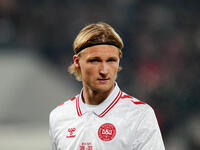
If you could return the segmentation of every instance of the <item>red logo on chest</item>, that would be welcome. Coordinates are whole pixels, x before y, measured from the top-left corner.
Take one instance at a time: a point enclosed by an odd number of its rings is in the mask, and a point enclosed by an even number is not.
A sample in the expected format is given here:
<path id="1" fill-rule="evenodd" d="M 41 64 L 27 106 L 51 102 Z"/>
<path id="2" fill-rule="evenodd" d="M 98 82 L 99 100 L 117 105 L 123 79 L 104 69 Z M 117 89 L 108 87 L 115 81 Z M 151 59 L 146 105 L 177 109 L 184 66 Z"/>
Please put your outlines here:
<path id="1" fill-rule="evenodd" d="M 68 134 L 70 134 L 65 137 L 67 138 L 74 138 L 76 135 L 74 133 L 76 130 L 76 128 L 69 128 L 68 130 Z"/>
<path id="2" fill-rule="evenodd" d="M 115 137 L 116 133 L 116 129 L 113 124 L 109 123 L 104 123 L 106 124 L 101 125 L 99 129 L 98 130 L 98 135 L 101 140 L 106 141 L 110 141 Z"/>

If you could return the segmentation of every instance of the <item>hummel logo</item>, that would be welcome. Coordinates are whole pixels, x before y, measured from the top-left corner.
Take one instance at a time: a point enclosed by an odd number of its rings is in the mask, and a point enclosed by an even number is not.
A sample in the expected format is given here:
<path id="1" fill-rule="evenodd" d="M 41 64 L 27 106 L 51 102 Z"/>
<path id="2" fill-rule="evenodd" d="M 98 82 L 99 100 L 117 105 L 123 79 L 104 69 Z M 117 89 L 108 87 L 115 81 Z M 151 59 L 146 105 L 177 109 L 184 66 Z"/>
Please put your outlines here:
<path id="1" fill-rule="evenodd" d="M 66 138 L 73 138 L 77 135 L 74 135 L 74 133 L 76 129 L 77 128 L 70 128 L 68 129 L 69 135 L 66 136 Z"/>

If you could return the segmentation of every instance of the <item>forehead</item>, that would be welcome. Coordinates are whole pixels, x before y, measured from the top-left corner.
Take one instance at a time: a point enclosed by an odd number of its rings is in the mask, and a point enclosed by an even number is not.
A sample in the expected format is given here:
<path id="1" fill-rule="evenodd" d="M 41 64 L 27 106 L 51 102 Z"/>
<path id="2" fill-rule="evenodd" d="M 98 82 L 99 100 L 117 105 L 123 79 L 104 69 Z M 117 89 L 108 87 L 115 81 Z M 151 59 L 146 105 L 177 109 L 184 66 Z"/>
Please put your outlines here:
<path id="1" fill-rule="evenodd" d="M 84 50 L 81 54 L 81 56 L 86 58 L 95 57 L 100 57 L 104 58 L 109 57 L 119 57 L 119 49 L 117 47 L 110 45 L 98 45 L 90 47 L 89 47 Z"/>

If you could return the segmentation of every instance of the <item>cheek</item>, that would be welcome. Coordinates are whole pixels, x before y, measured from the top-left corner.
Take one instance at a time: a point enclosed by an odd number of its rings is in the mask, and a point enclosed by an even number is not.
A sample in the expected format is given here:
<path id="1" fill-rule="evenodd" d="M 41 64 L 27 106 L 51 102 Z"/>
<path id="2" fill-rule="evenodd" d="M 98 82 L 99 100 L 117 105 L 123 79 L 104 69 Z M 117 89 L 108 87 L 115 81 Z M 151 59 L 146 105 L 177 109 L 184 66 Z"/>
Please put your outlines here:
<path id="1" fill-rule="evenodd" d="M 118 74 L 119 66 L 116 66 L 114 70 L 113 77 L 114 75 L 114 80 L 116 80 Z"/>
<path id="2" fill-rule="evenodd" d="M 83 76 L 88 77 L 92 77 L 95 73 L 96 68 L 94 67 L 86 66 L 82 66 L 81 69 L 82 77 L 85 77 Z"/>
<path id="3" fill-rule="evenodd" d="M 119 68 L 119 65 L 116 64 L 112 66 L 112 72 L 117 73 Z"/>

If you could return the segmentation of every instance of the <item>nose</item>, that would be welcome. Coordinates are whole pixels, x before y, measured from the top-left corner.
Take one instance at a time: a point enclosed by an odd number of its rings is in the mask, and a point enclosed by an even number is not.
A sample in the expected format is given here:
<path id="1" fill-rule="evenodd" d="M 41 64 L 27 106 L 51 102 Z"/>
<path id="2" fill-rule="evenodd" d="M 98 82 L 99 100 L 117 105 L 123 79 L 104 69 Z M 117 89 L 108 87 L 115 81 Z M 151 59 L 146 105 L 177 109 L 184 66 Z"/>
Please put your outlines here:
<path id="1" fill-rule="evenodd" d="M 102 62 L 100 66 L 99 75 L 100 73 L 100 75 L 105 77 L 108 73 L 108 65 L 106 63 Z"/>

